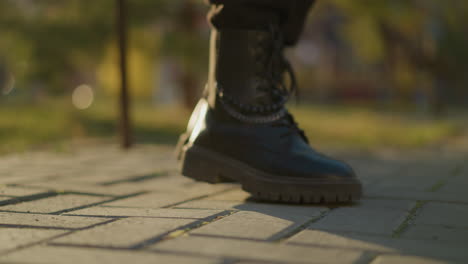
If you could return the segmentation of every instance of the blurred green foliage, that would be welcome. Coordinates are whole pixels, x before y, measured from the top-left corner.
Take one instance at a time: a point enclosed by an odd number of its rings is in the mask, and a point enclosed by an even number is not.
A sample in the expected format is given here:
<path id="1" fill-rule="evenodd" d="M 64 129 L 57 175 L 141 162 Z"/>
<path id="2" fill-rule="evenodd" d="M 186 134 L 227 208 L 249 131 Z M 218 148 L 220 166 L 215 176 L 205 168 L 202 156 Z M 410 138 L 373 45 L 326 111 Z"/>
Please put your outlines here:
<path id="1" fill-rule="evenodd" d="M 392 94 L 391 100 L 406 99 L 415 103 L 414 96 L 423 96 L 426 101 L 436 107 L 442 104 L 455 103 L 466 104 L 468 78 L 465 72 L 468 67 L 468 38 L 467 25 L 468 2 L 463 0 L 442 1 L 436 0 L 406 0 L 384 1 L 360 0 L 353 1 L 334 0 L 318 2 L 311 16 L 304 36 L 312 35 L 313 42 L 318 46 L 321 60 L 312 65 L 298 63 L 298 72 L 302 80 L 304 92 L 317 99 L 317 90 L 329 89 L 327 100 L 338 97 L 342 91 L 358 87 L 359 94 L 369 86 L 374 99 L 383 89 L 384 95 Z M 61 1 L 57 0 L 2 0 L 0 4 L 0 70 L 11 72 L 16 80 L 17 93 L 33 96 L 40 94 L 67 94 L 77 85 L 85 82 L 97 87 L 105 85 L 99 82 L 100 78 L 97 74 L 115 40 L 115 0 L 90 1 L 76 0 Z M 184 86 L 202 85 L 206 71 L 208 26 L 204 21 L 206 9 L 201 0 L 183 1 L 155 0 L 133 0 L 129 2 L 131 48 L 137 51 L 155 66 L 162 57 L 170 57 L 180 68 L 178 81 Z M 143 86 L 148 90 L 153 89 L 154 83 L 148 73 L 133 79 L 146 79 L 148 83 L 136 82 L 135 86 Z M 182 92 L 194 97 L 193 87 L 182 87 Z M 137 72 L 138 65 L 129 66 Z"/>
<path id="2" fill-rule="evenodd" d="M 356 100 L 360 103 L 365 102 L 367 107 L 390 102 L 400 109 L 416 103 L 435 112 L 452 105 L 466 106 L 468 99 L 468 26 L 468 0 L 382 0 L 331 0 L 318 2 L 311 14 L 301 43 L 296 51 L 289 54 L 295 64 L 300 81 L 302 102 L 317 101 L 332 103 Z M 117 107 L 111 103 L 118 87 L 118 79 L 116 63 L 115 0 L 0 0 L 0 152 L 10 151 L 82 137 L 108 138 L 115 134 L 117 117 L 113 110 Z M 201 0 L 128 0 L 130 38 L 129 43 L 131 91 L 135 98 L 134 111 L 136 137 L 141 142 L 173 143 L 184 128 L 188 113 L 182 109 L 164 106 L 154 107 L 150 101 L 161 94 L 164 64 L 167 60 L 176 65 L 172 70 L 175 74 L 179 99 L 189 106 L 196 100 L 206 76 L 209 27 L 205 20 L 206 7 Z M 393 146 L 400 147 L 426 146 L 445 139 L 462 130 L 460 122 L 412 118 L 403 113 L 395 115 L 334 105 L 326 108 L 304 106 L 293 108 L 314 143 L 339 144 L 346 146 L 369 147 Z M 77 86 L 84 83 L 93 87 L 97 99 L 90 109 L 77 111 L 70 102 L 70 95 Z"/>
<path id="3" fill-rule="evenodd" d="M 376 150 L 380 148 L 401 149 L 411 149 L 425 147 L 436 146 L 467 131 L 462 120 L 455 118 L 447 120 L 434 120 L 420 117 L 403 112 L 390 114 L 374 112 L 362 107 L 338 106 L 296 106 L 291 109 L 315 147 L 335 147 L 339 149 L 370 150 Z M 0 154 L 22 151 L 26 151 L 36 148 L 61 149 L 68 148 L 74 141 L 79 143 L 85 139 L 96 139 L 100 141 L 116 141 L 117 117 L 117 112 L 113 101 L 105 99 L 83 111 L 77 111 L 66 101 L 59 99 L 46 99 L 47 108 L 40 104 L 25 103 L 12 107 L 12 103 L 0 104 Z M 133 110 L 134 129 L 136 142 L 141 143 L 175 144 L 180 134 L 185 128 L 189 112 L 180 107 L 168 106 L 155 107 L 147 102 L 137 101 Z M 60 111 L 51 111 L 51 109 L 60 109 Z"/>
<path id="4" fill-rule="evenodd" d="M 24 0 L 6 0 L 0 2 L 0 64 L 4 64 L 15 75 L 18 87 L 27 89 L 27 94 L 33 94 L 35 89 L 40 89 L 49 94 L 65 94 L 78 82 L 82 81 L 84 75 L 94 72 L 104 58 L 106 49 L 115 42 L 115 0 L 94 1 L 70 0 L 65 1 L 51 0 L 32 1 Z M 180 29 L 177 18 L 183 18 L 184 1 L 150 0 L 134 0 L 128 4 L 130 17 L 129 24 L 132 36 L 134 29 L 138 29 L 136 39 L 145 40 L 145 35 L 154 35 L 164 33 L 164 53 L 191 58 L 184 62 L 195 62 L 198 67 L 192 66 L 191 69 L 199 69 L 201 64 L 201 57 L 205 58 L 204 54 L 196 44 L 203 42 L 198 35 L 198 39 Z M 147 47 L 143 41 L 131 43 L 138 49 Z M 151 50 L 147 48 L 144 52 L 151 55 Z"/>

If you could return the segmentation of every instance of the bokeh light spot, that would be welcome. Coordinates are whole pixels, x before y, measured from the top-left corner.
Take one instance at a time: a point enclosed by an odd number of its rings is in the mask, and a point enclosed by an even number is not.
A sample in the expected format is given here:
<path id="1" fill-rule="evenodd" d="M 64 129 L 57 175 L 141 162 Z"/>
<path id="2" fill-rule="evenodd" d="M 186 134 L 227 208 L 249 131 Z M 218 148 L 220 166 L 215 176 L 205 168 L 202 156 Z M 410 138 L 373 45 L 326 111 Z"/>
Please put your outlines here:
<path id="1" fill-rule="evenodd" d="M 0 90 L 3 95 L 8 95 L 15 87 L 15 77 L 11 74 L 10 73 L 7 77 L 7 81 L 4 84 L 2 88 L 0 84 Z M 0 83 L 1 85 L 1 81 Z"/>
<path id="2" fill-rule="evenodd" d="M 92 104 L 94 100 L 94 92 L 91 86 L 84 84 L 77 86 L 74 90 L 72 94 L 72 102 L 75 107 L 79 109 L 85 109 L 89 108 Z"/>

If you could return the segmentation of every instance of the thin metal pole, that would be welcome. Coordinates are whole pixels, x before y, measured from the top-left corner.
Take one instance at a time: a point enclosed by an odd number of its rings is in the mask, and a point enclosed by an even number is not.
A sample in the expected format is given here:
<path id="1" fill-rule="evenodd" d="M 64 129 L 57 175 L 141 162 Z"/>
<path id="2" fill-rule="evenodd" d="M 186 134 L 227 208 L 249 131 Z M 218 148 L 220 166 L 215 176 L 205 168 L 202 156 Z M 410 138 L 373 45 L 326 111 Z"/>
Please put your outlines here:
<path id="1" fill-rule="evenodd" d="M 118 37 L 119 59 L 120 83 L 121 87 L 120 88 L 119 107 L 120 117 L 119 124 L 119 128 L 121 140 L 121 148 L 127 149 L 131 147 L 132 143 L 132 137 L 130 116 L 129 112 L 130 108 L 130 99 L 127 74 L 128 74 L 127 69 L 127 17 L 126 0 L 116 0 L 117 9 L 116 22 Z"/>

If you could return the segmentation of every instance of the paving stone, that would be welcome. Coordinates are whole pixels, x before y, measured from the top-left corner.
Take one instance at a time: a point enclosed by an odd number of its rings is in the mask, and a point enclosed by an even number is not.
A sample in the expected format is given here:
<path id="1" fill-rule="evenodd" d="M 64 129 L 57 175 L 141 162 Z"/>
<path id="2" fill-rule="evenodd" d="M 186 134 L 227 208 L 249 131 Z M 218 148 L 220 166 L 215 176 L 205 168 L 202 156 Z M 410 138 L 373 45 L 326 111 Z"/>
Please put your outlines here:
<path id="1" fill-rule="evenodd" d="M 222 212 L 224 210 L 201 210 L 179 209 L 163 209 L 141 208 L 128 208 L 116 207 L 97 206 L 83 209 L 64 214 L 65 215 L 81 215 L 104 216 L 123 217 L 127 216 L 136 217 L 142 217 L 179 218 L 202 219 Z"/>
<path id="2" fill-rule="evenodd" d="M 157 190 L 159 186 L 165 182 L 169 178 L 179 178 L 179 172 L 173 168 L 165 170 L 156 170 L 152 169 L 148 172 L 144 173 L 139 173 L 129 172 L 124 176 L 120 178 L 108 179 L 110 180 L 100 182 L 99 185 L 104 186 L 137 186 L 145 188 L 148 186 Z M 192 182 L 188 179 L 183 183 L 188 182 Z"/>
<path id="3" fill-rule="evenodd" d="M 266 262 L 260 261 L 237 261 L 233 263 L 237 264 L 263 264 Z M 286 263 L 284 262 L 275 262 L 278 263 Z"/>
<path id="4" fill-rule="evenodd" d="M 217 221 L 204 226 L 195 230 L 190 233 L 213 236 L 265 240 L 273 240 L 278 239 L 285 235 L 292 230 L 302 225 L 311 219 L 310 217 L 299 215 L 285 215 L 282 217 L 257 212 L 251 211 L 241 211 Z M 320 210 L 316 210 L 316 217 L 320 215 Z"/>
<path id="5" fill-rule="evenodd" d="M 38 175 L 30 174 L 32 172 L 30 171 L 26 172 L 20 172 L 22 173 L 16 172 L 4 177 L 0 177 L 0 184 L 6 185 L 11 184 L 15 184 L 21 182 L 30 182 L 34 180 L 42 180 L 45 178 Z"/>
<path id="6" fill-rule="evenodd" d="M 165 233 L 193 222 L 193 219 L 181 219 L 159 218 L 126 218 L 104 225 L 97 226 L 93 228 L 77 232 L 60 238 L 53 241 L 54 243 L 74 245 L 98 246 L 113 247 L 130 247 L 149 239 L 165 234 Z"/>
<path id="7" fill-rule="evenodd" d="M 453 177 L 448 180 L 447 183 L 438 190 L 437 193 L 441 195 L 445 195 L 449 196 L 454 197 L 453 201 L 457 201 L 464 202 L 468 203 L 468 193 L 466 190 L 466 186 L 468 186 L 468 166 L 465 166 L 467 167 L 459 170 L 462 170 L 458 173 L 457 177 Z"/>
<path id="8" fill-rule="evenodd" d="M 110 219 L 100 218 L 83 217 L 73 216 L 62 216 L 38 214 L 12 213 L 8 212 L 0 212 L 0 225 L 17 226 L 31 226 L 49 228 L 64 228 L 71 229 L 82 228 L 107 221 Z"/>
<path id="9" fill-rule="evenodd" d="M 423 161 L 425 162 L 415 161 L 405 165 L 396 173 L 390 177 L 384 179 L 374 186 L 377 187 L 382 187 L 403 190 L 422 191 L 429 190 L 432 188 L 442 180 L 448 177 L 456 165 L 454 162 L 437 162 Z"/>
<path id="10" fill-rule="evenodd" d="M 427 241 L 387 237 L 371 235 L 360 235 L 349 233 L 315 230 L 304 230 L 287 240 L 287 244 L 296 245 L 300 245 L 310 247 L 339 248 L 343 250 L 358 250 L 385 253 L 423 256 L 436 258 L 456 260 L 468 259 L 468 253 L 466 250 L 466 244 L 452 243 L 437 241 Z"/>
<path id="11" fill-rule="evenodd" d="M 132 178 L 153 175 L 162 171 L 162 167 L 157 169 L 153 166 L 149 168 L 140 168 L 136 166 L 129 165 L 125 167 L 118 167 L 114 166 L 109 168 L 94 169 L 87 173 L 78 177 L 77 176 L 64 178 L 61 180 L 73 183 L 86 184 L 102 185 L 111 184 L 115 182 L 123 182 Z"/>
<path id="12" fill-rule="evenodd" d="M 457 202 L 464 203 L 468 203 L 468 195 L 464 195 L 462 196 L 456 193 L 443 192 L 418 191 L 406 189 L 401 189 L 390 187 L 372 187 L 364 190 L 364 198 L 371 199 L 397 199 L 418 200 L 435 201 L 457 203 Z"/>
<path id="13" fill-rule="evenodd" d="M 467 153 L 444 151 L 397 152 L 382 151 L 368 154 L 347 153 L 349 160 L 364 183 L 366 199 L 356 206 L 336 208 L 324 217 L 285 241 L 274 243 L 265 241 L 279 238 L 312 219 L 322 215 L 330 209 L 313 206 L 296 206 L 256 203 L 235 184 L 212 185 L 193 181 L 175 173 L 176 162 L 172 155 L 173 147 L 138 147 L 129 152 L 120 151 L 117 145 L 107 146 L 94 144 L 65 153 L 38 152 L 0 157 L 0 183 L 15 184 L 15 186 L 0 186 L 0 201 L 14 197 L 22 197 L 53 190 L 81 192 L 85 195 L 63 195 L 10 205 L 1 206 L 0 210 L 20 210 L 25 213 L 0 212 L 0 240 L 4 239 L 14 247 L 52 237 L 51 233 L 84 228 L 103 223 L 87 230 L 79 230 L 45 245 L 22 249 L 0 258 L 0 263 L 126 263 L 131 262 L 142 263 L 158 261 L 164 263 L 228 263 L 236 259 L 243 263 L 369 263 L 376 254 L 382 254 L 371 263 L 467 263 L 468 193 L 465 188 L 468 183 L 468 166 L 463 167 Z M 184 234 L 178 231 L 148 248 L 152 252 L 124 250 L 150 239 L 159 239 L 169 232 L 217 214 L 225 210 L 234 210 L 234 214 L 196 228 Z M 95 198 L 104 200 L 112 197 L 146 192 L 148 193 L 70 212 L 58 216 L 26 213 L 27 211 L 48 213 L 95 203 Z M 390 238 L 391 233 L 403 222 L 416 200 L 428 201 L 398 238 Z M 137 178 L 167 169 L 169 176 Z M 104 194 L 109 197 L 97 197 L 86 193 Z M 120 249 L 106 250 L 102 247 L 115 247 Z M 173 209 L 160 208 L 177 204 Z"/>
<path id="14" fill-rule="evenodd" d="M 458 228 L 442 226 L 422 225 L 413 225 L 401 235 L 403 236 L 401 237 L 408 238 L 444 241 L 457 242 L 466 244 L 468 248 L 468 229 L 464 228 Z"/>
<path id="15" fill-rule="evenodd" d="M 310 205 L 312 206 L 304 205 L 293 205 L 273 204 L 253 202 L 222 201 L 216 200 L 211 200 L 211 197 L 200 200 L 192 201 L 181 204 L 175 207 L 176 208 L 208 209 L 214 209 L 247 211 L 260 212 L 258 213 L 268 214 L 272 215 L 276 217 L 286 217 L 289 215 L 301 215 L 311 217 L 315 217 L 317 214 L 317 212 L 324 212 L 329 210 L 325 207 L 318 206 Z"/>
<path id="16" fill-rule="evenodd" d="M 398 172 L 404 164 L 400 161 L 389 160 L 385 160 L 372 158 L 363 158 L 355 159 L 351 158 L 349 159 L 345 159 L 353 168 L 360 179 L 366 187 L 374 185 L 392 177 L 393 176 L 398 173 Z"/>
<path id="17" fill-rule="evenodd" d="M 42 182 L 22 184 L 22 186 L 43 191 L 49 191 L 70 192 L 85 193 L 105 195 L 114 196 L 123 196 L 137 193 L 146 191 L 138 186 L 101 186 L 89 184 L 72 182 L 62 181 L 55 181 L 53 182 Z"/>
<path id="18" fill-rule="evenodd" d="M 464 162 L 461 158 L 453 158 L 445 160 L 435 160 L 432 164 L 428 161 L 417 163 L 412 162 L 405 166 L 401 173 L 380 181 L 379 183 L 371 186 L 366 186 L 365 193 L 365 197 L 376 197 L 398 199 L 411 199 L 468 203 L 468 194 L 462 186 L 468 184 L 466 177 L 460 177 L 463 175 L 458 175 L 458 177 L 454 177 L 454 172 L 459 174 L 458 169 Z"/>
<path id="19" fill-rule="evenodd" d="M 237 258 L 247 260 L 257 260 L 269 263 L 270 262 L 282 261 L 288 263 L 355 263 L 364 256 L 362 252 L 358 251 L 346 251 L 335 249 L 304 247 L 265 242 L 248 241 L 244 240 L 215 238 L 211 238 L 192 236 L 181 237 L 161 242 L 151 247 L 153 250 L 165 250 L 180 254 L 188 253 L 214 257 Z"/>
<path id="20" fill-rule="evenodd" d="M 360 203 L 354 206 L 337 208 L 333 210 L 326 216 L 317 222 L 312 224 L 310 228 L 318 229 L 340 231 L 347 231 L 365 233 L 381 234 L 386 235 L 391 235 L 396 228 L 403 222 L 406 216 L 415 203 L 411 201 L 397 200 L 362 200 Z"/>
<path id="21" fill-rule="evenodd" d="M 156 193 L 145 194 L 116 201 L 111 202 L 104 204 L 107 206 L 127 207 L 144 208 L 159 208 L 172 205 L 192 198 L 197 197 L 192 195 L 182 193 L 166 192 L 154 192 Z"/>
<path id="22" fill-rule="evenodd" d="M 466 189 L 467 184 L 451 184 L 446 186 L 442 190 L 438 191 L 434 196 L 428 199 L 429 200 L 443 201 L 452 202 L 456 202 L 468 204 L 468 193 Z"/>
<path id="23" fill-rule="evenodd" d="M 174 191 L 182 191 L 182 190 L 194 192 L 195 189 L 203 189 L 209 191 L 213 189 L 219 190 L 217 189 L 224 185 L 212 185 L 200 182 L 197 182 L 189 178 L 180 176 L 179 172 L 170 172 L 169 176 L 163 176 L 153 179 L 149 181 L 144 181 L 128 183 L 126 182 L 118 184 L 111 185 L 117 187 L 130 186 L 134 186 L 152 191 L 167 191 L 165 192 Z"/>
<path id="24" fill-rule="evenodd" d="M 13 197 L 4 196 L 0 196 L 0 203 L 3 202 L 7 201 L 12 199 Z"/>
<path id="25" fill-rule="evenodd" d="M 122 182 L 117 184 L 94 186 L 98 188 L 101 188 L 102 192 L 116 193 L 117 194 L 124 192 L 148 192 L 183 193 L 186 195 L 205 195 L 227 189 L 232 187 L 228 185 L 212 185 L 200 182 L 196 182 L 191 179 L 177 175 L 168 175 L 159 177 L 149 180 L 133 182 Z"/>
<path id="26" fill-rule="evenodd" d="M 311 218 L 316 217 L 319 212 L 321 213 L 329 210 L 326 207 L 316 206 L 288 205 L 280 204 L 273 204 L 254 202 L 219 201 L 215 200 L 208 200 L 208 197 L 207 200 L 200 200 L 192 201 L 178 205 L 176 208 L 208 209 L 220 209 L 229 210 L 250 211 L 270 215 L 275 217 L 282 218 L 294 221 L 294 217 L 299 216 L 306 216 Z"/>
<path id="27" fill-rule="evenodd" d="M 84 195 L 73 195 L 62 195 L 40 199 L 31 201 L 23 202 L 18 204 L 2 206 L 1 205 L 0 210 L 3 210 L 19 212 L 44 213 L 48 213 L 55 212 L 63 210 L 87 205 L 104 201 L 109 199 L 109 197 L 88 196 Z"/>
<path id="28" fill-rule="evenodd" d="M 149 191 L 156 191 L 179 190 L 186 189 L 188 184 L 192 184 L 195 182 L 187 178 L 173 175 L 169 176 L 161 176 L 161 178 L 156 178 L 139 182 L 124 182 L 119 184 L 103 185 L 99 184 L 103 181 L 80 181 L 81 177 L 71 177 L 56 179 L 49 181 L 42 180 L 35 182 L 29 182 L 21 183 L 21 186 L 32 189 L 47 190 L 54 190 L 74 192 L 90 193 L 112 195 L 125 195 L 133 193 Z M 120 180 L 117 178 L 111 176 L 106 176 L 107 181 L 116 180 Z M 127 179 L 133 176 L 129 174 L 120 179 Z M 94 172 L 90 172 L 89 175 L 94 175 Z M 90 179 L 96 180 L 91 177 Z"/>
<path id="29" fill-rule="evenodd" d="M 230 190 L 230 191 L 215 195 L 208 197 L 207 200 L 226 201 L 233 201 L 244 202 L 252 196 L 247 192 L 246 192 L 241 189 L 233 189 L 235 190 Z"/>
<path id="30" fill-rule="evenodd" d="M 170 190 L 155 192 L 125 199 L 115 201 L 104 204 L 107 206 L 133 207 L 150 208 L 159 208 L 172 205 L 178 203 L 198 197 L 207 195 L 227 189 L 232 188 L 232 187 L 224 185 L 216 185 L 203 184 L 195 186 L 197 188 L 190 188 L 175 190 Z"/>
<path id="31" fill-rule="evenodd" d="M 235 260 L 234 264 L 265 264 L 265 262 L 263 261 L 248 260 L 246 261 L 239 261 Z M 274 263 L 281 264 L 288 264 L 290 263 L 284 262 L 276 262 Z M 225 262 L 229 263 L 231 262 L 227 261 Z"/>
<path id="32" fill-rule="evenodd" d="M 136 251 L 107 250 L 103 249 L 83 248 L 56 247 L 47 246 L 38 246 L 14 252 L 5 256 L 0 256 L 0 262 L 17 263 L 58 264 L 114 264 L 119 263 L 126 264 L 130 263 L 147 264 L 161 263 L 176 264 L 181 264 L 185 263 L 190 264 L 219 264 L 223 263 L 221 259 L 198 256 L 187 256 L 175 255 L 164 253 Z"/>
<path id="33" fill-rule="evenodd" d="M 431 258 L 420 257 L 414 256 L 405 256 L 385 255 L 381 255 L 383 256 L 379 256 L 370 264 L 403 264 L 401 263 L 408 264 L 457 264 L 461 264 L 464 262 L 457 262 L 446 260 L 442 260 Z"/>
<path id="34" fill-rule="evenodd" d="M 430 225 L 440 225 L 452 227 L 468 227 L 468 205 L 461 204 L 443 203 L 435 202 L 431 202 L 425 205 L 424 205 L 420 212 L 414 221 L 415 224 Z"/>
<path id="35" fill-rule="evenodd" d="M 386 252 L 398 252 L 398 249 L 392 248 L 391 242 L 388 242 L 388 238 L 385 238 L 373 236 L 368 236 L 336 232 L 307 229 L 300 232 L 287 240 L 288 244 L 316 247 L 331 247 L 371 251 Z"/>
<path id="36" fill-rule="evenodd" d="M 0 186 L 0 196 L 6 195 L 5 196 L 17 197 L 34 195 L 42 192 L 35 189 L 25 188 L 20 187 Z"/>
<path id="37" fill-rule="evenodd" d="M 16 228 L 0 228 L 0 252 L 13 249 L 22 246 L 32 243 L 41 241 L 45 239 L 53 237 L 66 232 L 62 230 L 42 230 L 38 229 Z"/>
<path id="38" fill-rule="evenodd" d="M 225 209 L 223 210 L 232 209 L 236 209 L 235 206 L 240 206 L 244 204 L 243 202 L 235 201 L 212 200 L 211 200 L 209 198 L 207 199 L 198 200 L 186 202 L 178 205 L 174 208 L 181 208 L 202 209 Z"/>

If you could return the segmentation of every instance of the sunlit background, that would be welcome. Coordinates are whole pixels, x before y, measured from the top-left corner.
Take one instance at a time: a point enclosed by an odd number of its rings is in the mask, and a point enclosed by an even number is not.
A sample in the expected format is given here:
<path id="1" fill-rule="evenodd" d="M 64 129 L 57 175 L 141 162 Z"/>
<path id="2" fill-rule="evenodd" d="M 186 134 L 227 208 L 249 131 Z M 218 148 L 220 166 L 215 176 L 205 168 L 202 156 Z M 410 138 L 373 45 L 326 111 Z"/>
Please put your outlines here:
<path id="1" fill-rule="evenodd" d="M 465 120 L 468 103 L 468 15 L 468 0 L 394 0 L 382 1 L 360 0 L 327 0 L 319 2 L 311 13 L 301 41 L 296 48 L 287 52 L 295 67 L 300 85 L 299 103 L 292 99 L 290 106 L 313 143 L 318 145 L 356 149 L 396 148 L 400 149 L 429 147 L 444 144 L 466 134 Z M 115 0 L 1 0 L 0 5 L 0 153 L 13 152 L 45 147 L 66 148 L 68 142 L 91 139 L 96 140 L 115 141 L 117 133 L 119 80 L 117 42 L 115 27 Z M 192 107 L 196 102 L 206 79 L 209 29 L 205 19 L 206 6 L 199 0 L 128 0 L 129 54 L 129 81 L 135 142 L 144 144 L 153 143 L 173 144 L 184 128 Z"/>

